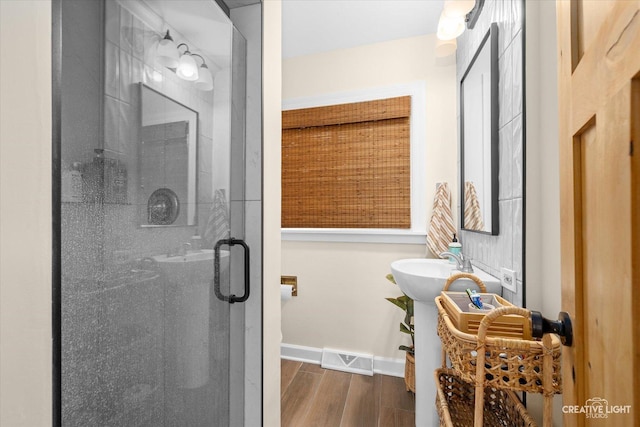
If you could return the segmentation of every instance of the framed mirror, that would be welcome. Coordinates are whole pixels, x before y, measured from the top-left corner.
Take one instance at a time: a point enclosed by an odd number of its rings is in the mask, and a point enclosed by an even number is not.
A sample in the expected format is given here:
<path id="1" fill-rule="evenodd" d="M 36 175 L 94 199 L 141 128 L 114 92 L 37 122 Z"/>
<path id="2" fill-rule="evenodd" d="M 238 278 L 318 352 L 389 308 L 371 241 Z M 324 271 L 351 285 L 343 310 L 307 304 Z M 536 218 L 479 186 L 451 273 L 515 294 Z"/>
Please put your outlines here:
<path id="1" fill-rule="evenodd" d="M 499 152 L 498 147 L 498 116 L 499 112 L 498 97 L 498 25 L 493 23 L 481 43 L 463 76 L 460 83 L 460 93 L 461 185 L 460 189 L 461 211 L 461 226 L 463 230 L 495 235 L 499 235 L 498 184 Z"/>
<path id="2" fill-rule="evenodd" d="M 189 226 L 197 225 L 197 175 L 198 113 L 161 93 L 145 85 L 140 82 L 140 135 L 138 149 L 139 186 L 137 199 L 139 224 L 143 227 Z"/>

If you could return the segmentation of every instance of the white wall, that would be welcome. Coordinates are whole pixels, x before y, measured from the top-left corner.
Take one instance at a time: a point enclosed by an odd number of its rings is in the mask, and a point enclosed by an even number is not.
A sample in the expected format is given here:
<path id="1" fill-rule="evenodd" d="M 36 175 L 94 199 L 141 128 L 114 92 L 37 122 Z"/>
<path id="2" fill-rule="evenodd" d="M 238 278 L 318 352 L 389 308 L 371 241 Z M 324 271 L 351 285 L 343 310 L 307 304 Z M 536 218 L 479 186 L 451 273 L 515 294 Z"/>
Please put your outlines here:
<path id="1" fill-rule="evenodd" d="M 0 1 L 0 156 L 0 426 L 26 427 L 51 425 L 52 413 L 51 280 L 51 1 Z M 16 58 L 21 61 L 19 67 L 14 66 Z"/>
<path id="2" fill-rule="evenodd" d="M 282 309 L 283 343 L 321 348 L 328 347 L 372 354 L 376 356 L 402 359 L 405 354 L 396 348 L 405 341 L 397 329 L 403 313 L 383 298 L 400 295 L 400 290 L 385 279 L 391 262 L 397 259 L 426 256 L 426 245 L 299 242 L 282 241 L 282 275 L 298 275 L 298 296 L 289 301 Z M 457 138 L 455 61 L 451 58 L 437 63 L 434 55 L 435 35 L 427 35 L 288 59 L 283 61 L 282 70 L 283 81 L 282 88 L 283 99 L 306 97 L 386 86 L 422 80 L 426 88 L 426 157 L 423 164 L 426 170 L 427 214 L 425 221 L 430 217 L 436 182 L 448 182 L 453 190 L 457 188 Z M 458 205 L 455 192 L 452 206 Z"/>
<path id="3" fill-rule="evenodd" d="M 526 2 L 526 91 L 527 95 L 526 194 L 526 292 L 527 308 L 542 312 L 545 317 L 555 320 L 560 310 L 561 295 L 560 278 L 560 221 L 559 176 L 557 62 L 555 24 L 555 2 Z M 542 396 L 529 394 L 528 399 L 529 410 L 541 424 L 542 410 Z M 554 425 L 561 425 L 561 395 L 554 399 Z"/>

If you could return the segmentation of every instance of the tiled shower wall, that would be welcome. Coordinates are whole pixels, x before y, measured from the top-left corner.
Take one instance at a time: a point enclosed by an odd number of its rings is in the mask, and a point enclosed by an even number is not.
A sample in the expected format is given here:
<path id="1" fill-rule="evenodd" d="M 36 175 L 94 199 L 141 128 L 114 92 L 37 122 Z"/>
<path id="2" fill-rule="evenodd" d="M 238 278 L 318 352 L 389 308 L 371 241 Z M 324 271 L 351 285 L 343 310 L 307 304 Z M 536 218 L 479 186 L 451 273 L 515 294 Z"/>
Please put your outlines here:
<path id="1" fill-rule="evenodd" d="M 492 22 L 498 23 L 499 86 L 499 235 L 494 236 L 465 231 L 461 232 L 464 253 L 472 258 L 475 265 L 500 278 L 500 269 L 504 267 L 517 271 L 517 293 L 503 289 L 503 296 L 515 304 L 522 306 L 523 300 L 523 270 L 524 224 L 523 220 L 524 204 L 524 139 L 523 134 L 524 112 L 523 108 L 524 88 L 523 62 L 524 18 L 524 0 L 486 0 L 480 16 L 473 30 L 468 29 L 458 38 L 457 59 L 457 78 L 459 82 Z"/>
<path id="2" fill-rule="evenodd" d="M 76 29 L 65 32 L 63 43 L 70 47 L 65 51 L 74 66 L 64 70 L 62 86 L 73 102 L 63 103 L 63 112 L 83 123 L 65 131 L 63 127 L 64 148 L 62 169 L 74 162 L 89 163 L 96 148 L 104 148 L 106 157 L 115 158 L 126 165 L 128 181 L 128 200 L 126 204 L 105 204 L 101 206 L 73 203 L 63 203 L 63 217 L 67 217 L 71 223 L 82 224 L 96 219 L 95 213 L 87 214 L 86 209 L 98 209 L 105 223 L 86 227 L 95 231 L 90 235 L 76 235 L 78 240 L 67 246 L 63 252 L 68 268 L 74 277 L 86 277 L 95 271 L 95 263 L 106 259 L 106 265 L 114 265 L 122 261 L 168 252 L 188 241 L 193 234 L 201 234 L 206 224 L 213 199 L 214 188 L 225 188 L 229 198 L 229 166 L 224 164 L 213 166 L 214 155 L 227 158 L 230 153 L 214 152 L 229 149 L 214 146 L 213 140 L 228 141 L 230 131 L 228 117 L 220 117 L 219 125 L 214 131 L 214 92 L 216 105 L 228 105 L 230 93 L 228 86 L 229 78 L 218 78 L 216 72 L 229 74 L 228 70 L 219 71 L 208 61 L 214 77 L 214 90 L 207 92 L 196 90 L 193 84 L 182 80 L 166 68 L 154 68 L 154 49 L 160 35 L 145 23 L 115 1 L 101 2 L 75 2 L 66 14 L 67 25 Z M 138 210 L 136 189 L 138 185 L 137 161 L 138 121 L 140 111 L 140 82 L 199 112 L 198 135 L 198 226 L 189 227 L 139 228 L 137 214 Z M 95 48 L 101 44 L 99 40 L 91 40 L 101 34 L 96 28 L 104 27 L 104 52 Z M 184 40 L 178 33 L 171 30 L 175 40 Z M 81 258 L 88 262 L 75 262 Z"/>
<path id="3" fill-rule="evenodd" d="M 213 184 L 214 93 L 225 98 L 223 91 L 212 91 L 206 92 L 195 89 L 194 85 L 179 78 L 170 69 L 154 66 L 155 45 L 159 39 L 159 29 L 154 29 L 114 1 L 106 1 L 105 6 L 105 96 L 104 125 L 105 133 L 104 146 L 107 154 L 114 153 L 127 164 L 129 173 L 129 205 L 115 207 L 119 214 L 105 216 L 118 223 L 112 227 L 113 233 L 107 243 L 107 252 L 127 250 L 137 257 L 160 253 L 173 249 L 196 233 L 202 234 L 212 202 Z M 180 103 L 198 112 L 198 192 L 198 227 L 179 227 L 175 230 L 138 228 L 137 203 L 147 203 L 137 199 L 137 163 L 138 120 L 140 108 L 140 82 L 162 93 Z M 186 40 L 173 29 L 172 34 L 177 43 Z M 228 141 L 228 129 L 222 130 L 227 133 L 217 140 Z M 228 179 L 225 183 L 219 182 L 217 186 L 228 189 Z M 199 52 L 198 47 L 186 41 L 194 52 Z M 162 238 L 158 238 L 158 233 L 167 234 Z M 228 88 L 225 99 L 228 103 Z M 217 98 L 216 102 L 225 102 Z"/>

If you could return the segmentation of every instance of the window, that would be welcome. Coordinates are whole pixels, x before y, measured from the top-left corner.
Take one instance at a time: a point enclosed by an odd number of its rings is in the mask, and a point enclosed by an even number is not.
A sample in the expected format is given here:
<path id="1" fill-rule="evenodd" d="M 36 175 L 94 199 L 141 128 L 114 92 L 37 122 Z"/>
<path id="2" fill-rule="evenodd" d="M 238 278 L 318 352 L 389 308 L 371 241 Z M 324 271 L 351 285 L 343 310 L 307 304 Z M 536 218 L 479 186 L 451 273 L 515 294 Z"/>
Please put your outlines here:
<path id="1" fill-rule="evenodd" d="M 328 96 L 314 104 L 312 100 L 293 100 L 283 110 L 282 158 L 282 216 L 283 240 L 305 240 L 422 242 L 426 231 L 426 219 L 424 215 L 424 197 L 415 197 L 424 191 L 424 133 L 417 130 L 424 127 L 424 82 L 383 90 L 376 94 L 370 91 L 364 96 Z M 422 114 L 416 118 L 416 109 Z"/>
<path id="2" fill-rule="evenodd" d="M 282 158 L 282 228 L 388 228 L 409 229 L 411 225 L 410 208 L 410 118 L 411 100 L 409 96 L 388 99 L 285 111 L 283 115 Z"/>

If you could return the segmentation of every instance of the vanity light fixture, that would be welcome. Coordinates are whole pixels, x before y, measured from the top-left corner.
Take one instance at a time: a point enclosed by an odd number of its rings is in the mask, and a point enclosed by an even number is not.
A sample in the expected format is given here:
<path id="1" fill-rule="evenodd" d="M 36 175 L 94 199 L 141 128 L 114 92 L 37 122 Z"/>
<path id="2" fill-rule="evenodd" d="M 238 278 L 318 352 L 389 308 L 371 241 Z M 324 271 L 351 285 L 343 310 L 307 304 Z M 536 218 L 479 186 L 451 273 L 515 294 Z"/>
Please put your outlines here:
<path id="1" fill-rule="evenodd" d="M 187 43 L 181 43 L 176 46 L 168 29 L 163 39 L 159 42 L 156 52 L 156 62 L 160 65 L 175 70 L 177 76 L 184 80 L 194 82 L 197 89 L 204 91 L 209 91 L 213 89 L 213 79 L 210 71 L 203 56 L 191 52 Z M 195 57 L 201 58 L 202 64 L 198 67 Z M 184 52 L 180 53 L 181 47 L 185 48 Z"/>
<path id="2" fill-rule="evenodd" d="M 465 27 L 464 16 L 455 17 L 451 17 L 445 14 L 444 10 L 441 15 L 438 23 L 437 38 L 441 40 L 451 40 L 456 38 L 461 35 L 464 31 Z"/>
<path id="3" fill-rule="evenodd" d="M 195 83 L 195 87 L 200 90 L 205 91 L 209 91 L 213 89 L 213 81 L 211 73 L 203 57 L 197 54 L 192 54 L 192 56 L 197 56 L 203 61 L 199 69 L 199 78 Z"/>
<path id="4" fill-rule="evenodd" d="M 441 58 L 446 57 L 456 52 L 457 46 L 457 39 L 454 38 L 450 40 L 441 40 L 439 39 L 436 41 L 435 54 L 437 58 Z"/>
<path id="5" fill-rule="evenodd" d="M 474 8 L 476 1 L 474 0 L 445 0 L 443 9 L 443 13 L 447 16 L 453 18 L 465 18 L 468 13 Z"/>
<path id="6" fill-rule="evenodd" d="M 182 45 L 186 47 L 185 52 L 181 54 L 178 66 L 176 70 L 176 75 L 184 80 L 191 81 L 197 81 L 199 77 L 197 64 L 190 51 L 188 45 L 182 43 L 177 46 L 178 51 Z"/>
<path id="7" fill-rule="evenodd" d="M 466 16 L 466 24 L 468 29 L 473 29 L 476 23 L 483 8 L 485 0 L 477 0 L 473 8 Z"/>
<path id="8" fill-rule="evenodd" d="M 171 35 L 168 29 L 164 37 L 159 43 L 157 47 L 156 54 L 156 59 L 157 63 L 163 66 L 170 68 L 177 68 L 179 63 L 179 55 L 178 50 Z"/>
<path id="9" fill-rule="evenodd" d="M 443 10 L 439 19 L 437 32 L 436 57 L 442 57 L 450 55 L 454 53 L 457 47 L 456 38 L 460 36 L 465 30 L 465 22 L 469 13 L 476 7 L 476 0 L 445 0 Z"/>

